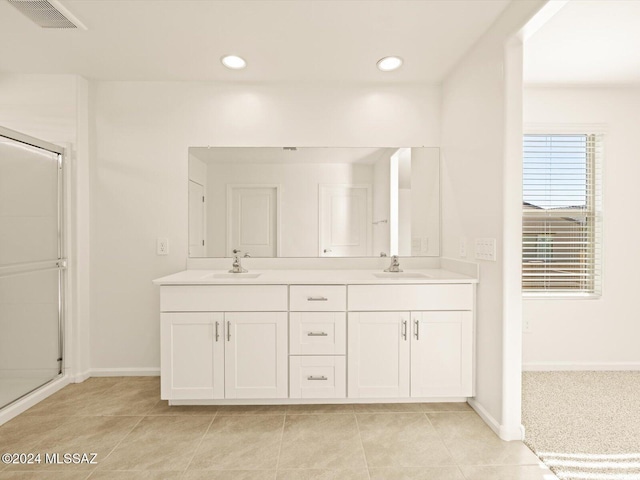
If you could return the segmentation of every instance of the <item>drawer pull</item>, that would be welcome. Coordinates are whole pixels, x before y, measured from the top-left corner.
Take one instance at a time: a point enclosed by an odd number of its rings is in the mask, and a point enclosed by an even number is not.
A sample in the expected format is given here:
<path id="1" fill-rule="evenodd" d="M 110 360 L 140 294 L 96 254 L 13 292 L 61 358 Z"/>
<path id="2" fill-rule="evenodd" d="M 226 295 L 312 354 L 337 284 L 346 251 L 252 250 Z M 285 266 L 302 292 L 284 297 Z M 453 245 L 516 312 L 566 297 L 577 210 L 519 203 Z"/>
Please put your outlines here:
<path id="1" fill-rule="evenodd" d="M 310 296 L 312 297 L 307 297 L 307 301 L 328 301 L 328 298 L 326 297 L 314 297 Z"/>
<path id="2" fill-rule="evenodd" d="M 324 332 L 309 332 L 308 331 L 307 336 L 312 337 L 324 337 L 328 336 L 328 333 Z"/>
<path id="3" fill-rule="evenodd" d="M 415 320 L 414 323 L 414 335 L 417 341 L 418 339 L 419 341 L 419 321 Z"/>
<path id="4" fill-rule="evenodd" d="M 329 379 L 325 376 L 309 376 L 308 375 L 307 380 L 312 381 L 318 380 L 323 381 L 325 381 Z"/>
<path id="5" fill-rule="evenodd" d="M 215 341 L 218 342 L 219 340 L 219 323 L 217 320 L 215 323 Z"/>
<path id="6" fill-rule="evenodd" d="M 407 322 L 406 320 L 402 320 L 402 332 L 401 334 L 406 342 L 407 339 Z"/>

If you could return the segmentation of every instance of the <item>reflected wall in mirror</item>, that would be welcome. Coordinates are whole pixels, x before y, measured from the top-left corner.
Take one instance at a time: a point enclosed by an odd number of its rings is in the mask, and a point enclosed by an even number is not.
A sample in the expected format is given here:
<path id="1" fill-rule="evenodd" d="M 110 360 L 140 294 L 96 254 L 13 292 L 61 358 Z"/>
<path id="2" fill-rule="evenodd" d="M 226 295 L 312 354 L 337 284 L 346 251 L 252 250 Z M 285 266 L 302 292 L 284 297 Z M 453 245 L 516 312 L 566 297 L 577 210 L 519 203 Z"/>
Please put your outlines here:
<path id="1" fill-rule="evenodd" d="M 234 250 L 240 250 L 244 257 L 362 257 L 386 255 L 417 256 L 438 256 L 440 252 L 440 209 L 439 148 L 397 148 L 260 147 L 190 147 L 189 152 L 189 257 L 231 257 Z"/>

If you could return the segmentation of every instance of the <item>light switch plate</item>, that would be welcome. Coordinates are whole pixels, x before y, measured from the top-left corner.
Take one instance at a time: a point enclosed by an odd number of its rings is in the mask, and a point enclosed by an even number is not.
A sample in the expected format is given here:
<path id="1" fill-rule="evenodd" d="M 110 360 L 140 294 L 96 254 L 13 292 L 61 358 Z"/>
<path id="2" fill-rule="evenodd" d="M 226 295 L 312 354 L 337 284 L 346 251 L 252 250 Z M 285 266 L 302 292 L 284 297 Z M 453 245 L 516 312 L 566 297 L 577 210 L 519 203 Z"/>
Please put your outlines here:
<path id="1" fill-rule="evenodd" d="M 496 238 L 479 238 L 475 240 L 475 255 L 476 259 L 492 261 L 496 261 Z"/>

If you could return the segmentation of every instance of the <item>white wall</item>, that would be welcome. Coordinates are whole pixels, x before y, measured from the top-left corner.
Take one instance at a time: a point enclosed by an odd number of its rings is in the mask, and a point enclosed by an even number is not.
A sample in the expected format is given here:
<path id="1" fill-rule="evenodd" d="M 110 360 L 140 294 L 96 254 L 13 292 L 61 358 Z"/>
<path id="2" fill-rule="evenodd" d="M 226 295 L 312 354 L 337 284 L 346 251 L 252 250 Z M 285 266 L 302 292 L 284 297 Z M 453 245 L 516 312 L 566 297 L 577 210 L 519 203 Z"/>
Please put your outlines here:
<path id="1" fill-rule="evenodd" d="M 633 214 L 637 196 L 640 164 L 636 142 L 640 125 L 640 87 L 525 88 L 524 111 L 525 124 L 558 126 L 592 124 L 605 126 L 603 169 L 603 294 L 599 300 L 524 300 L 523 305 L 523 318 L 529 322 L 531 332 L 523 335 L 523 365 L 525 369 L 599 369 L 640 368 L 640 350 L 638 343 L 640 332 L 637 310 L 637 297 L 640 290 L 640 258 L 637 241 L 640 236 L 640 224 Z"/>
<path id="2" fill-rule="evenodd" d="M 187 252 L 187 150 L 189 146 L 345 146 L 378 147 L 393 145 L 414 145 L 437 146 L 439 137 L 439 88 L 430 86 L 339 85 L 290 84 L 286 85 L 119 82 L 100 82 L 95 85 L 95 154 L 92 165 L 92 242 L 91 345 L 93 369 L 112 371 L 129 368 L 139 371 L 157 371 L 159 364 L 159 289 L 151 284 L 151 279 L 185 269 Z M 170 253 L 166 256 L 155 256 L 155 243 L 158 236 L 169 237 Z"/>
<path id="3" fill-rule="evenodd" d="M 0 79 L 0 125 L 67 148 L 65 182 L 67 211 L 66 240 L 68 255 L 67 321 L 65 355 L 65 368 L 70 374 L 82 377 L 89 369 L 89 247 L 90 225 L 88 214 L 89 204 L 88 179 L 89 157 L 89 140 L 88 119 L 90 107 L 87 81 L 81 77 L 70 75 L 13 75 L 1 74 Z"/>
<path id="4" fill-rule="evenodd" d="M 280 184 L 280 257 L 318 257 L 319 245 L 319 209 L 318 204 L 320 184 L 372 184 L 372 166 L 353 164 L 311 164 L 299 163 L 277 164 L 254 164 L 212 163 L 208 166 L 207 199 L 209 199 L 207 212 L 208 240 L 207 256 L 220 257 L 230 256 L 225 248 L 227 239 L 226 225 L 227 217 L 227 184 Z M 376 195 L 375 189 L 371 194 Z"/>
<path id="5" fill-rule="evenodd" d="M 505 202 L 515 199 L 504 197 L 503 191 L 507 182 L 505 175 L 505 161 L 522 162 L 519 158 L 505 159 L 506 147 L 513 132 L 508 132 L 509 124 L 518 124 L 519 118 L 511 118 L 512 112 L 508 107 L 519 104 L 520 99 L 517 94 L 518 78 L 505 75 L 522 67 L 516 63 L 505 65 L 508 42 L 544 3 L 543 1 L 522 1 L 511 3 L 487 33 L 462 60 L 449 75 L 443 85 L 441 158 L 443 166 L 443 205 L 442 209 L 443 241 L 443 257 L 458 258 L 460 241 L 463 237 L 468 239 L 469 258 L 473 259 L 473 239 L 485 237 L 497 239 L 497 262 L 480 261 L 480 281 L 477 291 L 476 346 L 476 395 L 474 406 L 504 439 L 520 438 L 519 378 L 513 374 L 512 363 L 519 365 L 519 356 L 508 350 L 512 342 L 520 344 L 519 330 L 520 318 L 505 315 L 505 303 L 509 300 L 505 294 L 505 286 L 512 278 L 505 278 L 505 265 L 511 262 L 519 263 L 519 257 L 504 258 L 503 226 L 507 219 L 504 212 Z"/>

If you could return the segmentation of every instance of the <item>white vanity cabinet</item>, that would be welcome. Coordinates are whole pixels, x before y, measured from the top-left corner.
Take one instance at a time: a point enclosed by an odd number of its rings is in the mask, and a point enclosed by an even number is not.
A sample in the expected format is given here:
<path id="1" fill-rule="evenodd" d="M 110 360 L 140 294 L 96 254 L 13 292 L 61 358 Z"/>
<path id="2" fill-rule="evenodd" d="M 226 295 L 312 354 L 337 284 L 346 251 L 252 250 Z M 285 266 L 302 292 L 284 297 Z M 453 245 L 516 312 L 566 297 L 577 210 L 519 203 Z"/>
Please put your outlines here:
<path id="1" fill-rule="evenodd" d="M 301 272 L 263 272 L 264 283 L 241 283 L 247 280 L 207 281 L 207 273 L 187 272 L 182 276 L 161 279 L 161 397 L 172 404 L 209 403 L 331 403 L 383 401 L 425 401 L 441 399 L 460 399 L 474 396 L 474 330 L 475 280 L 471 278 L 420 281 L 374 280 L 373 274 L 365 272 L 311 272 L 307 277 Z M 182 277 L 202 281 L 195 284 L 177 283 Z M 306 277 L 318 283 L 301 283 Z M 216 273 L 215 280 L 225 273 Z"/>
<path id="2" fill-rule="evenodd" d="M 349 286 L 348 347 L 348 396 L 352 398 L 447 397 L 473 397 L 473 286 L 462 285 L 357 285 Z"/>
<path id="3" fill-rule="evenodd" d="M 288 398 L 287 300 L 287 287 L 279 285 L 259 286 L 199 286 L 162 286 L 161 293 L 161 398 L 170 400 L 243 399 Z"/>

